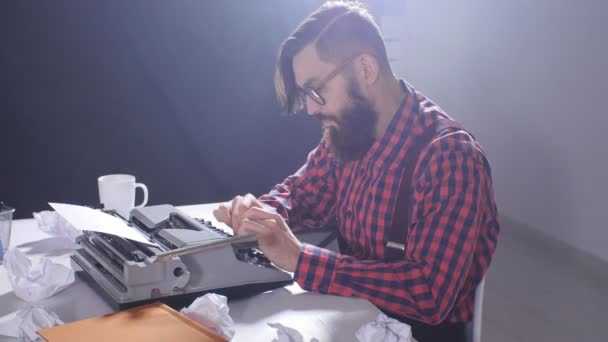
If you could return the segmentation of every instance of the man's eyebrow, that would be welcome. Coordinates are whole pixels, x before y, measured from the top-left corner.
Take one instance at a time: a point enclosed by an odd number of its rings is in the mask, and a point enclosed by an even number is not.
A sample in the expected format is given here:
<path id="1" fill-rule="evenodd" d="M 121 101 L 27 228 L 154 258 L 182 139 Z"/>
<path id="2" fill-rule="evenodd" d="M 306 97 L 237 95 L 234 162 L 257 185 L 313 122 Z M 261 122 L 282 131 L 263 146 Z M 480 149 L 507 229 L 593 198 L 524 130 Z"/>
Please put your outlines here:
<path id="1" fill-rule="evenodd" d="M 318 77 L 312 77 L 308 79 L 304 83 L 302 87 L 312 87 L 313 84 L 318 83 L 319 80 Z"/>

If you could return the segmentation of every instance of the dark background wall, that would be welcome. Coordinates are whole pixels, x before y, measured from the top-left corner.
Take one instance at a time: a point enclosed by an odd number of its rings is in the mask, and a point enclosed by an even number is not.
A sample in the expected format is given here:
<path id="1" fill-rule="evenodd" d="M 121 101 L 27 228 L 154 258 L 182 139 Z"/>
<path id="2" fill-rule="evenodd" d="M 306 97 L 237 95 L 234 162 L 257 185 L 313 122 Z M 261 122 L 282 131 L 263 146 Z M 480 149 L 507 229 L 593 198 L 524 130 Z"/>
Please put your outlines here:
<path id="1" fill-rule="evenodd" d="M 280 43 L 301 19 L 319 5 L 320 1 L 113 1 L 12 1 L 0 5 L 0 199 L 17 208 L 16 217 L 31 217 L 31 212 L 49 209 L 47 201 L 92 205 L 98 202 L 96 177 L 110 173 L 131 173 L 150 188 L 150 204 L 168 203 L 179 205 L 225 200 L 236 194 L 250 192 L 259 195 L 299 167 L 320 137 L 318 124 L 311 118 L 282 116 L 275 100 L 272 79 L 276 53 Z"/>

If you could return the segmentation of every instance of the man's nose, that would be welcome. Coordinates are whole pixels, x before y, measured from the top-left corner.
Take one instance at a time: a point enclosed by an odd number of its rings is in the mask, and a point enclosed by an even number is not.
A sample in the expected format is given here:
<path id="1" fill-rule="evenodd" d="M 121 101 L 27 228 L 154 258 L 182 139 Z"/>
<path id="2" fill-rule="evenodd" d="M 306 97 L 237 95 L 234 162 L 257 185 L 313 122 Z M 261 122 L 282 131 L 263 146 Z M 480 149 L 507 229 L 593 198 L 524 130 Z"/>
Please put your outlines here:
<path id="1" fill-rule="evenodd" d="M 321 105 L 312 99 L 308 96 L 306 98 L 306 110 L 308 114 L 312 116 L 317 115 L 321 112 L 321 108 L 323 106 Z"/>

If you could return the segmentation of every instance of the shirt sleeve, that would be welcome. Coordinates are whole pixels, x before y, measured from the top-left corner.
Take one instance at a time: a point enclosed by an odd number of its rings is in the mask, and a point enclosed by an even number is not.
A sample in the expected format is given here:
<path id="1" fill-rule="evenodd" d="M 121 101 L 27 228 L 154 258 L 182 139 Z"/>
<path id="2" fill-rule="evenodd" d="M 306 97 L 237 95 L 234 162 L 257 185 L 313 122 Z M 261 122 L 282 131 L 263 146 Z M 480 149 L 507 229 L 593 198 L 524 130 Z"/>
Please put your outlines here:
<path id="1" fill-rule="evenodd" d="M 292 227 L 305 221 L 312 226 L 319 226 L 325 223 L 334 215 L 336 202 L 336 163 L 329 153 L 328 148 L 322 143 L 309 153 L 306 163 L 292 175 L 288 177 L 281 183 L 277 185 L 268 193 L 258 198 L 261 202 L 274 208 Z"/>
<path id="2" fill-rule="evenodd" d="M 302 246 L 295 273 L 295 278 L 299 285 L 306 290 L 346 296 L 357 296 L 368 300 L 382 309 L 429 324 L 437 324 L 443 321 L 453 307 L 468 271 L 474 251 L 481 221 L 480 199 L 484 198 L 481 185 L 489 175 L 481 159 L 483 155 L 468 143 L 452 146 L 445 146 L 441 143 L 433 143 L 415 174 L 412 217 L 406 241 L 405 260 L 389 262 L 374 260 L 361 260 L 307 244 Z"/>

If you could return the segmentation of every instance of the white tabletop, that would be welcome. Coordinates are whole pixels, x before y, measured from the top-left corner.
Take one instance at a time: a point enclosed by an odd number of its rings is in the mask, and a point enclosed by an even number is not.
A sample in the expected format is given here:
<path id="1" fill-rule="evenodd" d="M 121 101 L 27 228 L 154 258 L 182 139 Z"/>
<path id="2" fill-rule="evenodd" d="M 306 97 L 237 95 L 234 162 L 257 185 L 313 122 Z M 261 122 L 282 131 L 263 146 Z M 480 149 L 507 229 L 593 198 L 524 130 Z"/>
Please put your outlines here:
<path id="1" fill-rule="evenodd" d="M 230 315 L 236 323 L 236 333 L 232 341 L 270 341 L 277 337 L 276 330 L 266 324 L 277 322 L 300 331 L 307 342 L 314 338 L 320 341 L 356 341 L 355 333 L 363 325 L 375 319 L 380 311 L 366 300 L 311 293 L 304 291 L 296 283 L 288 286 L 245 299 L 229 301 Z M 65 322 L 73 321 L 109 313 L 114 310 L 91 288 L 85 283 L 77 278 L 74 284 L 63 291 L 41 302 L 48 310 L 54 312 Z M 69 265 L 69 251 L 57 251 L 54 247 L 57 240 L 38 229 L 35 219 L 27 219 L 13 221 L 11 247 L 17 246 L 29 256 L 36 257 L 50 257 L 55 261 Z M 4 267 L 0 265 L 0 321 L 9 317 L 12 313 L 27 304 L 14 295 Z M 178 207 L 192 217 L 201 217 L 212 222 L 221 228 L 228 228 L 214 220 L 212 213 L 215 203 Z M 17 341 L 4 336 L 0 336 L 0 341 Z"/>

